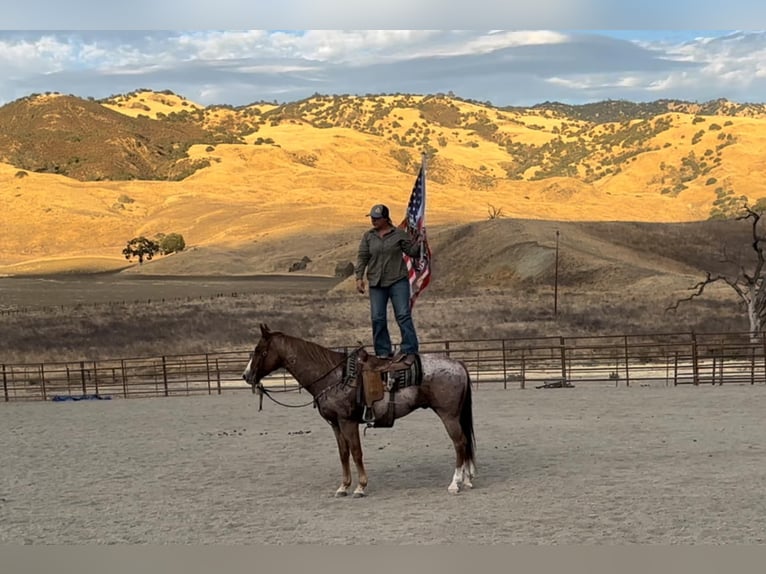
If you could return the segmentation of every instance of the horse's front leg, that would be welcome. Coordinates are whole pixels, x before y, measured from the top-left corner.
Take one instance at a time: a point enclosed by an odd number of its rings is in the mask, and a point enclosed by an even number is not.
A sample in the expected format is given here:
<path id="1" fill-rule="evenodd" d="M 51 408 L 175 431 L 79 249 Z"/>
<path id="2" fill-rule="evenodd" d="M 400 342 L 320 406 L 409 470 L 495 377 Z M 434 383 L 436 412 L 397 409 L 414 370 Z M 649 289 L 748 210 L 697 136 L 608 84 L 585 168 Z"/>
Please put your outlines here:
<path id="1" fill-rule="evenodd" d="M 353 494 L 354 497 L 362 497 L 366 495 L 365 489 L 368 483 L 368 479 L 363 460 L 363 455 L 359 433 L 359 426 L 357 422 L 348 420 L 344 420 L 340 422 L 340 430 L 348 445 L 355 464 L 358 476 L 358 484 Z"/>
<path id="2" fill-rule="evenodd" d="M 352 481 L 349 458 L 350 451 L 348 442 L 342 433 L 338 425 L 331 423 L 337 442 L 340 460 L 342 468 L 342 483 L 335 493 L 335 497 L 344 497 L 348 494 L 348 490 Z"/>

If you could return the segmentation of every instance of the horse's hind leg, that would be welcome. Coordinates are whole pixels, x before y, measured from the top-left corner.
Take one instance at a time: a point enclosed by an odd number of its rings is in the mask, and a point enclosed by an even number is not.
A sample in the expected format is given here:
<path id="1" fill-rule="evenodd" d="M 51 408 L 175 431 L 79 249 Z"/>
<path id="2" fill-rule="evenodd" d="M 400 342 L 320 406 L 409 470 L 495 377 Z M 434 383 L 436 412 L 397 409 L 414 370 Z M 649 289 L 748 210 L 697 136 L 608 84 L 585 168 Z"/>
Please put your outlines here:
<path id="1" fill-rule="evenodd" d="M 472 480 L 475 474 L 476 470 L 473 461 L 465 461 L 463 464 L 463 486 L 466 488 L 473 488 Z"/>
<path id="2" fill-rule="evenodd" d="M 352 481 L 351 475 L 349 458 L 350 452 L 348 442 L 341 432 L 339 427 L 337 424 L 331 423 L 332 428 L 336 438 L 343 474 L 341 486 L 336 491 L 335 496 L 338 497 L 346 496 Z"/>
<path id="3" fill-rule="evenodd" d="M 476 477 L 476 466 L 472 460 L 468 460 L 470 461 L 463 463 L 463 470 L 465 474 L 466 478 L 463 483 L 469 488 L 473 488 L 472 480 L 475 475 Z"/>
<path id="4" fill-rule="evenodd" d="M 455 469 L 452 480 L 448 488 L 449 493 L 457 494 L 460 490 L 461 485 L 471 488 L 470 473 L 466 472 L 468 470 L 465 457 L 467 440 L 462 430 L 458 417 L 437 410 L 436 413 L 442 421 L 453 443 L 456 455 Z"/>

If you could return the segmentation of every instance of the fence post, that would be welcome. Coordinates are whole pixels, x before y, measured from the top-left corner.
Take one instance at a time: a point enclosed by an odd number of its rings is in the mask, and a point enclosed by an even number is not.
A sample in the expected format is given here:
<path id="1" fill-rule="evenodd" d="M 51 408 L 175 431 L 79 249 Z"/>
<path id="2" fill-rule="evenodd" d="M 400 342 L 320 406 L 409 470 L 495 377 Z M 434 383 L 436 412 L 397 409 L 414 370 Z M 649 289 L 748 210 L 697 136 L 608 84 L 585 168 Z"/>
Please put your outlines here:
<path id="1" fill-rule="evenodd" d="M 751 385 L 753 385 L 755 380 L 755 347 L 751 347 L 751 353 L 750 376 L 750 381 Z"/>
<path id="2" fill-rule="evenodd" d="M 446 341 L 445 344 L 445 353 L 447 357 L 450 357 L 450 346 L 449 341 Z"/>
<path id="3" fill-rule="evenodd" d="M 629 350 L 628 339 L 627 334 L 624 338 L 625 364 L 626 387 L 630 387 L 630 379 L 629 358 Z"/>
<path id="4" fill-rule="evenodd" d="M 216 368 L 217 390 L 217 394 L 221 396 L 221 380 L 220 376 L 219 361 L 217 357 L 215 361 Z"/>
<path id="5" fill-rule="evenodd" d="M 719 386 L 723 384 L 724 380 L 724 356 L 725 352 L 724 343 L 722 342 L 720 362 L 719 371 Z"/>
<path id="6" fill-rule="evenodd" d="M 164 394 L 166 397 L 169 396 L 168 385 L 167 371 L 166 364 L 166 357 L 162 355 L 162 368 L 163 376 Z"/>
<path id="7" fill-rule="evenodd" d="M 97 369 L 97 362 L 93 360 L 93 377 L 94 381 L 95 395 L 99 394 L 98 378 Z"/>
<path id="8" fill-rule="evenodd" d="M 208 387 L 208 394 L 210 395 L 212 394 L 211 381 L 210 365 L 209 360 L 209 356 L 206 352 L 205 356 L 206 372 L 207 383 Z"/>
<path id="9" fill-rule="evenodd" d="M 504 390 L 507 390 L 507 371 L 506 356 L 505 339 L 503 339 L 501 349 L 502 347 L 502 353 L 503 375 L 503 386 Z"/>
<path id="10" fill-rule="evenodd" d="M 121 358 L 121 375 L 122 379 L 123 391 L 124 398 L 128 398 L 127 385 L 127 377 L 125 365 L 125 360 Z"/>
<path id="11" fill-rule="evenodd" d="M 691 336 L 692 349 L 693 375 L 693 384 L 698 387 L 699 384 L 699 374 L 698 351 L 696 334 L 692 331 Z"/>
<path id="12" fill-rule="evenodd" d="M 762 346 L 764 362 L 764 380 L 766 383 L 766 332 L 762 332 L 761 334 L 762 342 Z"/>
<path id="13" fill-rule="evenodd" d="M 42 398 L 44 401 L 47 400 L 47 392 L 45 378 L 44 365 L 42 362 L 40 365 L 41 391 L 42 393 Z"/>
<path id="14" fill-rule="evenodd" d="M 82 393 L 84 397 L 87 393 L 87 389 L 86 380 L 85 374 L 84 361 L 80 361 L 81 382 L 82 388 Z"/>
<path id="15" fill-rule="evenodd" d="M 478 389 L 479 382 L 480 368 L 480 352 L 478 349 L 476 352 L 476 388 Z"/>
<path id="16" fill-rule="evenodd" d="M 566 383 L 567 379 L 566 360 L 565 338 L 560 336 L 560 348 L 561 362 L 562 382 Z"/>
<path id="17" fill-rule="evenodd" d="M 7 384 L 6 365 L 2 363 L 2 374 L 3 380 L 4 396 L 5 402 L 9 402 L 9 396 Z"/>
<path id="18" fill-rule="evenodd" d="M 526 374 L 525 365 L 525 350 L 522 346 L 521 353 L 521 390 L 525 389 L 525 372 Z"/>

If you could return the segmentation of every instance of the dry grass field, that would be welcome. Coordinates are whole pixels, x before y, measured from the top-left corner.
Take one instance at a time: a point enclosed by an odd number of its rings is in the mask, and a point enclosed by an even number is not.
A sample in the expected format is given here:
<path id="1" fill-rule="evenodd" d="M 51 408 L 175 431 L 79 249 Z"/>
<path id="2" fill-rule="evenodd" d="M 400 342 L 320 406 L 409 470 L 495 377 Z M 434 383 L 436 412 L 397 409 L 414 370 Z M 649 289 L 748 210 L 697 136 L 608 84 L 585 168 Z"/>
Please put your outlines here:
<path id="1" fill-rule="evenodd" d="M 152 279 L 101 281 L 91 280 L 22 279 L 23 290 L 16 289 L 19 279 L 0 280 L 0 289 L 14 294 L 22 302 L 45 306 L 25 308 L 23 312 L 0 313 L 0 363 L 33 363 L 69 360 L 92 360 L 142 356 L 251 349 L 258 336 L 258 324 L 265 321 L 274 328 L 329 346 L 352 346 L 360 342 L 371 345 L 368 301 L 365 297 L 348 291 L 343 284 L 329 289 L 328 280 L 287 278 L 264 280 L 230 280 L 218 278 L 175 280 Z M 413 313 L 421 341 L 432 342 L 461 339 L 639 334 L 649 333 L 745 331 L 747 318 L 726 293 L 712 292 L 708 297 L 671 313 L 664 310 L 665 296 L 656 290 L 668 287 L 657 280 L 643 281 L 646 288 L 629 294 L 561 288 L 558 297 L 558 318 L 553 315 L 553 290 L 548 286 L 455 290 L 431 288 L 420 298 Z M 389 322 L 394 342 L 398 342 L 398 330 L 391 316 Z M 84 293 L 90 302 L 78 303 Z"/>
<path id="2" fill-rule="evenodd" d="M 712 286 L 703 297 L 672 312 L 665 310 L 704 276 L 704 269 L 718 270 L 721 245 L 740 246 L 747 238 L 747 223 L 726 221 L 679 224 L 557 222 L 499 219 L 458 226 L 435 227 L 430 234 L 434 255 L 432 284 L 417 302 L 413 315 L 422 341 L 511 337 L 609 335 L 691 331 L 703 332 L 746 331 L 746 315 L 727 286 Z M 286 266 L 308 252 L 310 240 L 300 246 L 261 244 L 239 251 L 225 252 L 202 248 L 159 259 L 118 272 L 0 278 L 0 349 L 0 363 L 95 359 L 247 349 L 255 342 L 260 321 L 331 347 L 371 343 L 368 301 L 353 290 L 353 280 L 332 277 L 335 264 L 354 260 L 358 235 L 345 236 L 335 251 L 328 249 L 309 264 L 311 272 L 253 275 L 251 270 Z M 557 307 L 558 315 L 554 317 L 555 229 L 560 231 Z M 391 332 L 399 333 L 390 316 Z M 214 267 L 216 274 L 204 273 Z"/>
<path id="3" fill-rule="evenodd" d="M 754 203 L 766 195 L 756 150 L 765 148 L 762 111 L 759 106 L 668 104 L 626 108 L 636 119 L 610 119 L 610 108 L 592 110 L 608 120 L 594 120 L 586 109 L 502 109 L 443 96 L 384 95 L 359 98 L 320 96 L 278 106 L 260 103 L 235 109 L 199 106 L 176 94 L 138 91 L 97 103 L 59 95 L 33 96 L 0 108 L 0 124 L 9 127 L 0 142 L 0 197 L 3 203 L 0 252 L 0 311 L 27 310 L 0 316 L 1 361 L 10 362 L 55 357 L 73 359 L 249 347 L 255 326 L 262 321 L 332 346 L 369 342 L 368 307 L 348 279 L 334 278 L 336 267 L 353 261 L 370 205 L 382 201 L 403 216 L 423 148 L 429 150 L 427 221 L 435 278 L 415 310 L 422 340 L 486 337 L 747 329 L 744 315 L 727 289 L 710 289 L 705 298 L 669 314 L 665 310 L 708 272 L 720 271 L 723 247 L 729 257 L 747 248 L 748 226 L 729 218 L 744 201 Z M 172 232 L 184 234 L 187 250 L 138 265 L 120 254 L 130 237 Z M 102 133 L 142 133 L 141 146 L 128 136 L 98 140 Z M 302 277 L 285 272 L 303 257 L 309 260 Z M 44 113 L 49 122 L 43 139 L 32 130 Z M 21 156 L 8 139 L 17 136 L 27 153 Z M 558 317 L 553 316 L 554 279 L 558 290 Z M 79 139 L 73 135 L 83 124 L 93 128 Z M 264 274 L 277 279 L 253 281 Z"/>

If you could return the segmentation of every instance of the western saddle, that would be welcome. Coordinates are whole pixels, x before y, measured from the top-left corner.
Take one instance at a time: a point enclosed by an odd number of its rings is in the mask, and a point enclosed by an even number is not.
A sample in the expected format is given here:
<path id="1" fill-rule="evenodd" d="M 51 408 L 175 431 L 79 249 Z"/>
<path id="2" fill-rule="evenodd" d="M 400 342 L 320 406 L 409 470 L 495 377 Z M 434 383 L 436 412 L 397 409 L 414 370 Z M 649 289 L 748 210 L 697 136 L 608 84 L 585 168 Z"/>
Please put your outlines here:
<path id="1" fill-rule="evenodd" d="M 370 355 L 363 349 L 356 355 L 361 366 L 362 383 L 357 394 L 359 404 L 363 405 L 362 421 L 369 426 L 382 427 L 393 427 L 394 415 L 394 397 L 397 390 L 412 385 L 419 385 L 422 377 L 422 369 L 419 355 L 415 354 L 403 355 L 398 355 L 391 358 L 381 358 Z M 373 408 L 374 403 L 384 398 L 386 390 L 389 394 L 389 406 L 385 414 L 376 420 Z"/>

